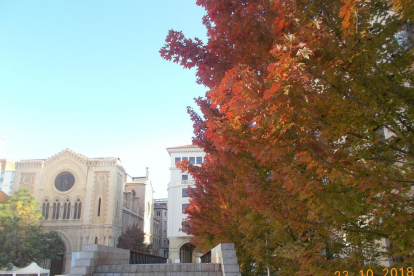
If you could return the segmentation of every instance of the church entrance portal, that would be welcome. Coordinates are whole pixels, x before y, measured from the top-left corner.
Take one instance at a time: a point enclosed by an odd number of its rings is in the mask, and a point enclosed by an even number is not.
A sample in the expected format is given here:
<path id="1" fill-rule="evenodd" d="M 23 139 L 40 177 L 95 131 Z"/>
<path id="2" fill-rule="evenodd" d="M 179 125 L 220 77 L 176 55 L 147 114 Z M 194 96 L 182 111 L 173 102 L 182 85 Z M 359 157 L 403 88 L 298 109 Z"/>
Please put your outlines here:
<path id="1" fill-rule="evenodd" d="M 64 257 L 66 252 L 66 248 L 64 243 L 62 241 L 62 244 L 60 245 L 62 249 L 62 252 L 56 256 L 57 258 L 53 260 L 51 260 L 50 267 L 50 276 L 60 275 L 64 274 L 64 265 L 65 259 Z"/>
<path id="2" fill-rule="evenodd" d="M 183 245 L 182 245 L 180 249 L 180 262 L 183 263 L 193 263 L 193 257 L 194 245 L 190 244 L 191 243 L 187 243 Z"/>
<path id="3" fill-rule="evenodd" d="M 51 260 L 50 272 L 50 276 L 61 275 L 63 274 L 64 255 L 65 254 L 59 254 L 57 257 L 59 258 L 55 260 Z"/>

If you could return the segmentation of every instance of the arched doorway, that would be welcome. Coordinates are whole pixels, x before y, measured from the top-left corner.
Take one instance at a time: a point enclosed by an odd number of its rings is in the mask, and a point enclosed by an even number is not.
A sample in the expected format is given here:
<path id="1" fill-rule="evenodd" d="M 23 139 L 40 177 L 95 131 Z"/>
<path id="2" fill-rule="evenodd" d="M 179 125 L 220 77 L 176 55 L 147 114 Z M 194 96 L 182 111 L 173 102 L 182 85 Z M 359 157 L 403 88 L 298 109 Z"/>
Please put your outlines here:
<path id="1" fill-rule="evenodd" d="M 193 245 L 189 243 L 186 243 L 180 247 L 180 254 L 179 252 L 180 259 L 180 263 L 193 263 L 193 257 L 194 245 Z"/>
<path id="2" fill-rule="evenodd" d="M 62 242 L 61 245 L 59 245 L 57 246 L 61 246 L 62 250 L 56 257 L 56 259 L 52 259 L 50 265 L 50 276 L 60 275 L 64 274 L 64 270 L 65 264 L 64 266 L 65 256 L 66 251 L 67 253 L 66 247 L 64 242 Z"/>
<path id="3" fill-rule="evenodd" d="M 49 269 L 50 269 L 50 276 L 69 274 L 70 272 L 72 249 L 71 243 L 65 234 L 59 231 L 54 230 L 58 233 L 58 234 L 62 240 L 62 244 L 56 246 L 60 246 L 61 250 L 60 251 L 57 255 L 55 260 L 49 260 L 51 259 L 46 260 L 43 267 Z"/>

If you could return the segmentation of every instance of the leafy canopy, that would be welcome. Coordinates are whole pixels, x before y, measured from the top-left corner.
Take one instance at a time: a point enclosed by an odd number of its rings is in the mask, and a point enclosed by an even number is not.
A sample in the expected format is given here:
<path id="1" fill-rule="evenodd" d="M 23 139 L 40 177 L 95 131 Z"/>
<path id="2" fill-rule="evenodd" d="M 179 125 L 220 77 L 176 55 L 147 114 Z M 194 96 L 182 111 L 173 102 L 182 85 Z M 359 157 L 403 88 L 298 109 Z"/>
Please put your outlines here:
<path id="1" fill-rule="evenodd" d="M 404 262 L 397 267 L 413 266 L 414 230 L 412 188 L 414 181 L 414 106 L 413 73 L 414 55 L 413 0 L 311 0 L 246 0 L 240 1 L 218 0 L 197 0 L 197 4 L 205 8 L 207 15 L 202 19 L 207 29 L 208 42 L 187 38 L 180 32 L 171 30 L 160 53 L 163 58 L 179 63 L 184 67 L 197 69 L 197 82 L 209 88 L 205 97 L 196 99 L 203 116 L 188 108 L 194 124 L 194 143 L 207 152 L 207 162 L 199 167 L 184 162 L 181 169 L 189 171 L 196 178 L 196 187 L 192 192 L 191 206 L 187 210 L 190 229 L 198 248 L 207 249 L 222 241 L 235 242 L 244 273 L 261 272 L 267 267 L 281 275 L 323 275 L 342 269 L 358 273 L 360 269 L 380 269 L 381 261 L 392 258 Z M 392 246 L 383 247 L 385 241 Z"/>
<path id="2" fill-rule="evenodd" d="M 133 250 L 146 253 L 151 253 L 152 249 L 152 248 L 151 244 L 146 244 L 145 241 L 145 234 L 141 228 L 139 228 L 137 224 L 133 224 L 133 225 L 128 227 L 124 233 L 119 237 L 118 242 L 118 247 L 121 248 L 126 249 Z"/>
<path id="3" fill-rule="evenodd" d="M 4 267 L 10 264 L 20 267 L 25 266 L 32 262 L 39 263 L 46 259 L 56 259 L 59 253 L 63 253 L 63 242 L 56 232 L 44 232 L 40 224 L 41 214 L 38 208 L 39 204 L 30 193 L 27 189 L 20 189 L 10 197 L 7 203 L 0 204 L 0 245 L 0 267 Z"/>

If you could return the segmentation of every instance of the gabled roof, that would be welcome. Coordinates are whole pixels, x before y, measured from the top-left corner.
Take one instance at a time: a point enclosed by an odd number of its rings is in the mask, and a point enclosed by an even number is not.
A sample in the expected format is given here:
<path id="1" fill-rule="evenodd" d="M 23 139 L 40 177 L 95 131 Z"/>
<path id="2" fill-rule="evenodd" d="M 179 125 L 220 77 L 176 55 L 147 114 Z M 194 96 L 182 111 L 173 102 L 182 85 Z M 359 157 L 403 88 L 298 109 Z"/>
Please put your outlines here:
<path id="1" fill-rule="evenodd" d="M 72 157 L 78 161 L 82 163 L 87 163 L 88 159 L 89 158 L 76 152 L 68 148 L 66 148 L 66 149 L 46 159 L 45 162 L 46 165 L 51 163 L 60 158 L 61 156 L 68 155 Z"/>

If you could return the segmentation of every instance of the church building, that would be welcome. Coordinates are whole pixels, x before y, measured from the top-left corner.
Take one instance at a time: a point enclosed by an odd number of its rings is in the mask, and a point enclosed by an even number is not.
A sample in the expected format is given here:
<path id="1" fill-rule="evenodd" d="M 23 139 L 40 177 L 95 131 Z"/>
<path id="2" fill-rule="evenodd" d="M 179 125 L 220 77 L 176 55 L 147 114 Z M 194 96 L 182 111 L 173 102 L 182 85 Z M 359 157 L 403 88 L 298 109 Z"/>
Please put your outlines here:
<path id="1" fill-rule="evenodd" d="M 136 224 L 147 234 L 147 242 L 152 241 L 153 209 L 153 189 L 147 168 L 146 176 L 140 177 L 131 177 L 127 174 L 118 158 L 88 158 L 69 149 L 67 149 L 47 159 L 31 160 L 24 160 L 16 162 L 14 191 L 21 187 L 29 189 L 41 206 L 43 218 L 41 222 L 46 231 L 57 231 L 63 241 L 64 247 L 60 261 L 53 261 L 47 265 L 51 270 L 51 275 L 58 274 L 69 274 L 73 252 L 80 252 L 84 244 L 100 244 L 113 247 L 117 246 L 118 238 L 127 227 Z"/>

